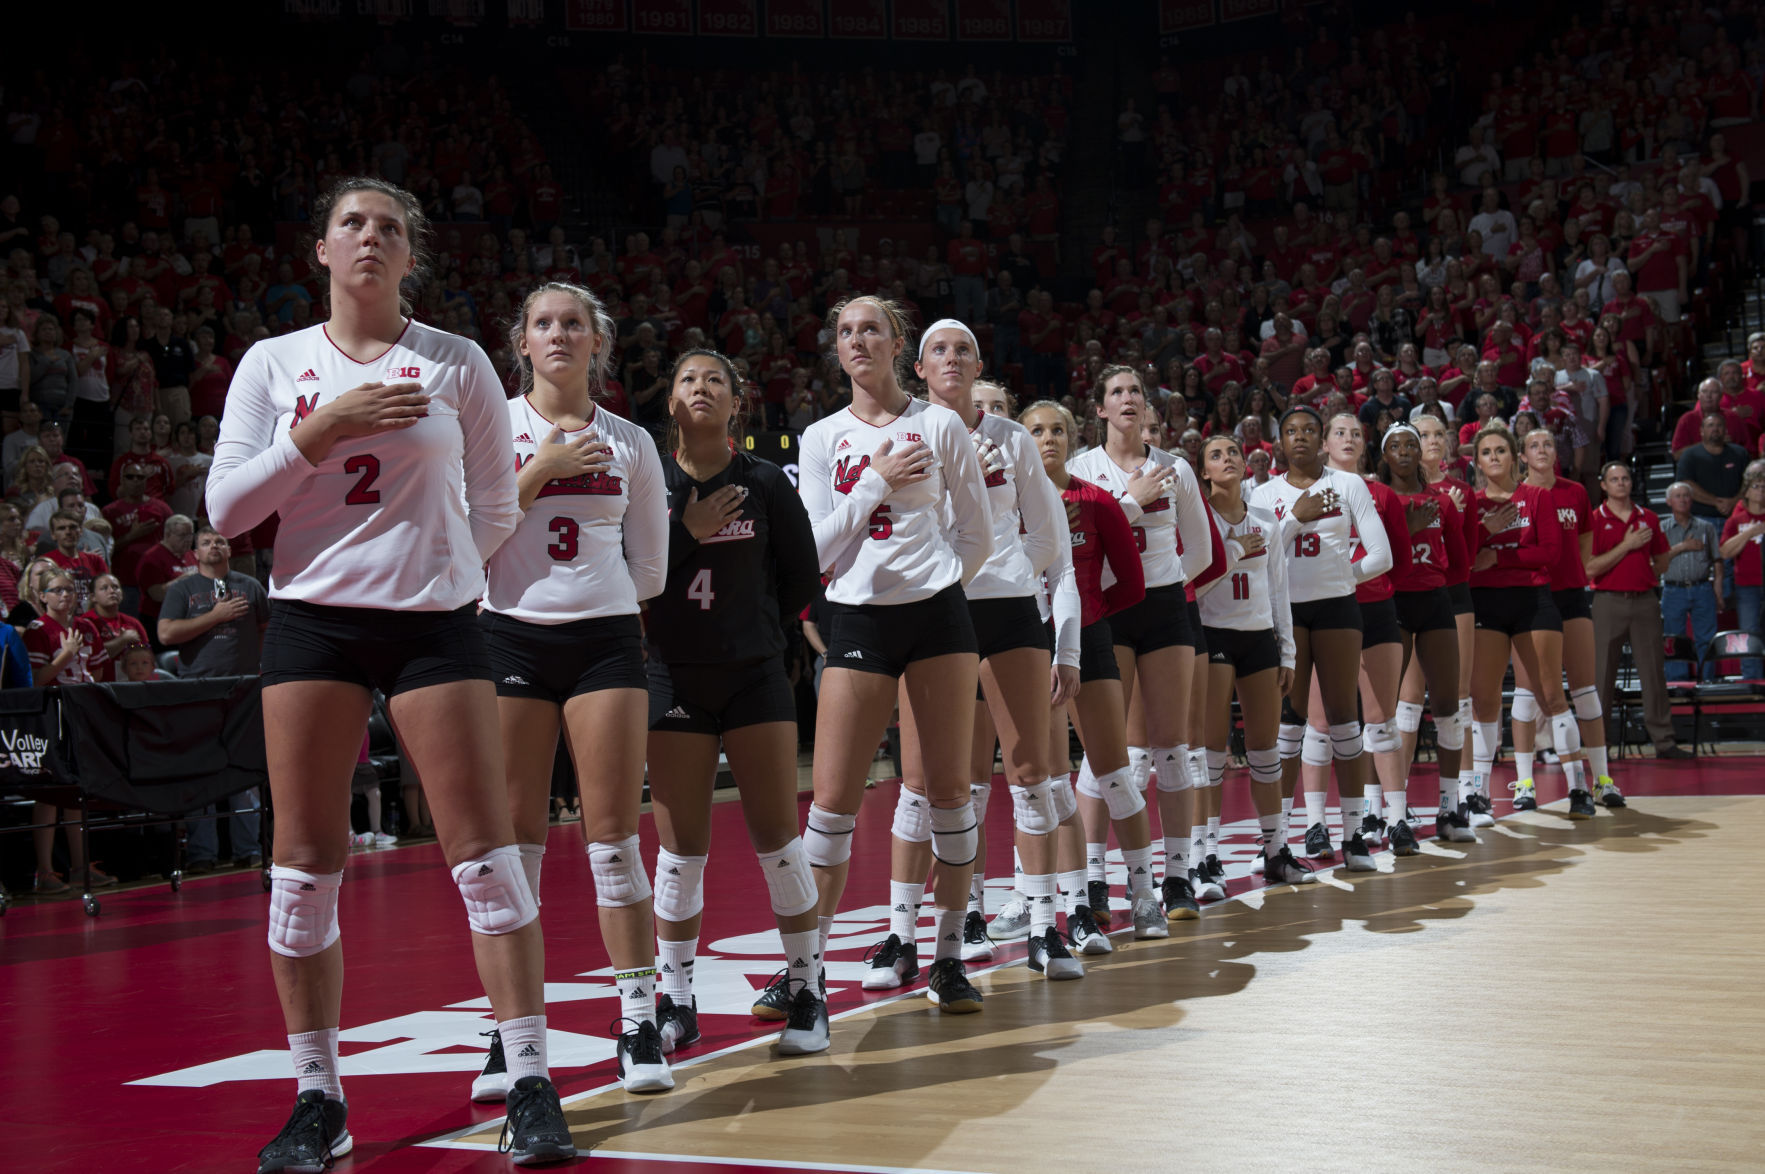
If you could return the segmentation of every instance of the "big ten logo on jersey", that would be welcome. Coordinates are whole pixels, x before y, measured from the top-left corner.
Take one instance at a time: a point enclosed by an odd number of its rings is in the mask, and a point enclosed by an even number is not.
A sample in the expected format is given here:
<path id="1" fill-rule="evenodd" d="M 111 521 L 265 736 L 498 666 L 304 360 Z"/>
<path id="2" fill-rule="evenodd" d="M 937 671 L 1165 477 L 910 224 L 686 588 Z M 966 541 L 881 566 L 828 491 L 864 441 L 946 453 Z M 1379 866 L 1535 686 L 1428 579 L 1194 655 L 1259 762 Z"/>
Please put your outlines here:
<path id="1" fill-rule="evenodd" d="M 386 380 L 418 380 L 421 375 L 421 368 L 417 366 L 389 366 L 386 370 L 385 376 Z"/>
<path id="2" fill-rule="evenodd" d="M 843 495 L 849 495 L 865 470 L 870 464 L 871 458 L 868 454 L 861 457 L 854 463 L 851 457 L 840 458 L 836 463 L 834 470 L 834 489 Z"/>
<path id="3" fill-rule="evenodd" d="M 1234 535 L 1236 537 L 1254 536 L 1260 539 L 1265 539 L 1265 543 L 1256 550 L 1244 556 L 1239 561 L 1246 561 L 1260 557 L 1266 557 L 1267 552 L 1266 537 L 1261 526 L 1252 526 Z"/>

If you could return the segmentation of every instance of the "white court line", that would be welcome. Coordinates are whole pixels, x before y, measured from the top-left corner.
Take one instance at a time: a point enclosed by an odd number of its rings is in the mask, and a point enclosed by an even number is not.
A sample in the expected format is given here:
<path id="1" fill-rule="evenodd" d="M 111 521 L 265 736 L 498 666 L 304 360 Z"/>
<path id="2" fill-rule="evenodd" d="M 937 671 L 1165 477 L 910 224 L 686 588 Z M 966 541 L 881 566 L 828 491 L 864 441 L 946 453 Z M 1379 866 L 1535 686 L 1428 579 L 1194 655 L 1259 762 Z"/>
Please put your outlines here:
<path id="1" fill-rule="evenodd" d="M 879 1166 L 870 1166 L 725 1157 L 590 1150 L 585 1156 L 654 1161 L 694 1162 L 723 1165 L 761 1165 L 787 1169 L 847 1171 L 881 1174 L 966 1174 L 970 1172 Z M 490 1119 L 414 1144 L 418 1146 L 494 1153 L 495 1145 L 463 1141 L 467 1137 L 501 1125 L 507 1117 Z M 769 1033 L 672 1064 L 670 1070 L 679 1071 L 760 1045 L 775 1042 L 778 1032 Z M 1266 882 L 1207 905 L 1208 910 L 1233 902 L 1247 901 L 1252 908 L 1260 908 L 1267 893 L 1284 889 L 1302 891 L 1308 886 L 1289 884 L 1269 886 Z M 829 1017 L 830 1024 L 925 994 L 923 989 L 917 987 L 896 995 L 870 1000 Z M 598 1087 L 584 1090 L 562 1100 L 562 1105 L 567 1108 L 623 1087 L 616 1081 Z M 1027 955 L 969 971 L 972 978 L 1028 963 Z M 1345 866 L 1340 863 L 1313 869 L 1320 882 Z M 1131 923 L 1106 935 L 1111 938 L 1133 932 Z M 1381 867 L 1375 872 L 1358 875 L 1393 875 L 1395 867 Z M 1396 859 L 1388 848 L 1374 855 L 1376 860 Z M 1538 810 L 1543 811 L 1567 799 L 1541 805 Z M 1344 884 L 1333 884 L 1329 887 L 1352 888 Z M 1245 877 L 1256 877 L 1246 867 Z M 1146 939 L 1154 943 L 1173 939 Z"/>

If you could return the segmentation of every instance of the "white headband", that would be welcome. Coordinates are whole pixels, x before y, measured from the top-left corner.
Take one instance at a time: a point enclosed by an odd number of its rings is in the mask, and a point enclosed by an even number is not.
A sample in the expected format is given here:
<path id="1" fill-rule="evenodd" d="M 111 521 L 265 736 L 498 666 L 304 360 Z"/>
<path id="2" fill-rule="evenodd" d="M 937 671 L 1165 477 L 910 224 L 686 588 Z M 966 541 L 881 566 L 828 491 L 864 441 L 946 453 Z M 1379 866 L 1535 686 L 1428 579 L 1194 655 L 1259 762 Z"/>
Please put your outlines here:
<path id="1" fill-rule="evenodd" d="M 1381 449 L 1388 445 L 1394 436 L 1402 434 L 1407 434 L 1416 440 L 1420 445 L 1421 439 L 1418 429 L 1407 423 L 1398 423 L 1389 427 L 1382 439 Z"/>
<path id="2" fill-rule="evenodd" d="M 979 347 L 978 340 L 973 332 L 967 325 L 960 321 L 952 318 L 944 318 L 935 322 L 925 330 L 921 337 L 918 358 L 923 361 L 927 341 L 932 333 L 945 329 L 959 330 L 966 335 L 974 348 L 977 357 L 979 357 Z"/>

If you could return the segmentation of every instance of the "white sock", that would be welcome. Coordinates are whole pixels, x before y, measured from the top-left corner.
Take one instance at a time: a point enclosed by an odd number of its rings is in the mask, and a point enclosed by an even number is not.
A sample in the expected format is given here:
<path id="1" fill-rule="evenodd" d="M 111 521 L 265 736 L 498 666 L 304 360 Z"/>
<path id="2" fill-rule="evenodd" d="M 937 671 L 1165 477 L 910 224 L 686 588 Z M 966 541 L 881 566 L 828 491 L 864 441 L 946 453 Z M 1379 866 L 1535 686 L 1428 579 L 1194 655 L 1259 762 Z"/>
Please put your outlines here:
<path id="1" fill-rule="evenodd" d="M 1206 847 L 1207 828 L 1205 823 L 1191 826 L 1190 832 L 1188 860 L 1188 868 L 1198 868 L 1203 864 Z"/>
<path id="2" fill-rule="evenodd" d="M 1444 772 L 1440 774 L 1438 784 L 1440 809 L 1444 811 L 1456 810 L 1461 794 L 1460 776 L 1456 774 L 1449 775 Z"/>
<path id="3" fill-rule="evenodd" d="M 546 1037 L 546 1018 L 543 1014 L 499 1022 L 497 1026 L 503 1048 L 510 1083 L 528 1076 L 549 1077 Z"/>
<path id="4" fill-rule="evenodd" d="M 1219 833 L 1221 820 L 1219 816 L 1210 816 L 1207 821 L 1206 830 L 1207 845 L 1205 854 L 1218 856 Z"/>
<path id="5" fill-rule="evenodd" d="M 800 980 L 813 990 L 820 990 L 819 979 L 821 954 L 818 949 L 819 933 L 813 930 L 780 934 L 790 978 Z M 821 997 L 825 998 L 824 990 Z"/>
<path id="6" fill-rule="evenodd" d="M 1107 843 L 1086 843 L 1086 867 L 1087 881 L 1105 881 L 1107 877 L 1106 855 Z"/>
<path id="7" fill-rule="evenodd" d="M 1403 790 L 1385 792 L 1384 796 L 1386 807 L 1386 817 L 1388 824 L 1394 827 L 1399 822 L 1407 820 L 1407 791 Z"/>
<path id="8" fill-rule="evenodd" d="M 1609 777 L 1609 764 L 1607 747 L 1603 745 L 1592 747 L 1584 745 L 1583 752 L 1586 756 L 1587 762 L 1593 776 L 1591 782 L 1597 783 L 1599 779 Z"/>
<path id="9" fill-rule="evenodd" d="M 289 1048 L 297 1080 L 297 1094 L 312 1089 L 321 1089 L 331 1099 L 343 1100 L 340 1078 L 340 1061 L 338 1051 L 338 1028 L 328 1028 L 315 1031 L 288 1035 Z"/>
<path id="10" fill-rule="evenodd" d="M 820 947 L 819 953 L 825 956 L 828 942 L 835 919 L 831 916 L 818 916 L 818 930 Z"/>
<path id="11" fill-rule="evenodd" d="M 1171 836 L 1167 835 L 1162 838 L 1165 855 L 1165 877 L 1184 876 L 1189 866 L 1189 856 L 1191 848 L 1191 836 Z"/>
<path id="12" fill-rule="evenodd" d="M 669 941 L 658 938 L 657 947 L 659 964 L 657 968 L 662 992 L 670 996 L 676 1004 L 690 1001 L 693 991 L 692 984 L 694 963 L 698 941 L 697 937 L 683 941 Z"/>
<path id="13" fill-rule="evenodd" d="M 1153 889 L 1152 850 L 1150 844 L 1142 849 L 1122 849 L 1128 872 L 1127 883 L 1128 894 L 1131 898 L 1150 893 Z"/>
<path id="14" fill-rule="evenodd" d="M 1014 845 L 1013 850 L 1013 861 L 1014 889 L 1020 891 L 1016 879 L 1021 877 L 1023 870 L 1020 852 Z M 1058 778 L 1062 776 L 1054 776 Z"/>
<path id="15" fill-rule="evenodd" d="M 543 844 L 519 843 L 517 847 L 520 854 L 520 860 L 536 904 L 541 904 L 540 891 L 541 869 L 546 848 Z"/>
<path id="16" fill-rule="evenodd" d="M 1262 851 L 1265 857 L 1278 855 L 1283 846 L 1280 828 L 1283 818 L 1281 814 L 1258 815 Z"/>
<path id="17" fill-rule="evenodd" d="M 1363 815 L 1366 810 L 1366 793 L 1358 797 L 1343 795 L 1341 799 L 1341 812 L 1344 840 L 1348 839 L 1359 832 Z"/>
<path id="18" fill-rule="evenodd" d="M 904 944 L 915 941 L 916 929 L 925 888 L 925 883 L 914 883 L 891 880 L 889 884 L 890 890 L 890 932 L 900 938 Z"/>
<path id="19" fill-rule="evenodd" d="M 1293 805 L 1293 800 L 1291 796 L 1284 796 L 1280 802 L 1280 807 L 1278 829 L 1278 837 L 1284 844 L 1289 839 L 1291 832 L 1291 816 Z"/>
<path id="20" fill-rule="evenodd" d="M 1029 935 L 1033 938 L 1043 936 L 1048 929 L 1054 927 L 1056 914 L 1054 898 L 1056 882 L 1054 874 L 1038 875 L 1026 874 L 1023 879 L 1024 893 L 1029 905 L 1030 915 Z"/>
<path id="21" fill-rule="evenodd" d="M 1532 780 L 1536 753 L 1532 751 L 1521 751 L 1516 749 L 1514 753 L 1516 776 L 1517 780 Z"/>
<path id="22" fill-rule="evenodd" d="M 1327 792 L 1321 791 L 1317 792 L 1307 791 L 1303 793 L 1308 828 L 1314 825 L 1326 823 L 1327 815 Z"/>
<path id="23" fill-rule="evenodd" d="M 1084 870 L 1076 870 L 1059 873 L 1057 878 L 1059 890 L 1065 899 L 1065 908 L 1069 918 L 1075 911 L 1078 905 L 1088 905 L 1087 877 Z"/>
<path id="24" fill-rule="evenodd" d="M 985 876 L 977 861 L 971 880 L 967 910 L 985 914 Z"/>
<path id="25" fill-rule="evenodd" d="M 966 914 L 966 909 L 950 910 L 935 908 L 935 919 L 937 926 L 934 961 L 940 961 L 946 958 L 960 958 L 962 927 Z"/>
<path id="26" fill-rule="evenodd" d="M 641 1023 L 654 1023 L 656 970 L 653 966 L 624 971 L 614 971 L 615 982 L 620 998 L 620 1015 Z"/>

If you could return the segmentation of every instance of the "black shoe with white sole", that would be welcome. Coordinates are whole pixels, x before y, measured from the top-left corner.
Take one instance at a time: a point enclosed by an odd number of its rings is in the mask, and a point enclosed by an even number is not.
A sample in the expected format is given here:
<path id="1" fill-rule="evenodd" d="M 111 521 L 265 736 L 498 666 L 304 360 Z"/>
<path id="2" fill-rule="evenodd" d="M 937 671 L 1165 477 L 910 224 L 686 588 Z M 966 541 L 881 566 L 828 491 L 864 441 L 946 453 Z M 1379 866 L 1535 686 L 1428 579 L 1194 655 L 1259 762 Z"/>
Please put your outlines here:
<path id="1" fill-rule="evenodd" d="M 1408 857 L 1419 854 L 1420 849 L 1413 831 L 1406 820 L 1400 820 L 1390 827 L 1390 844 L 1395 856 Z"/>
<path id="2" fill-rule="evenodd" d="M 982 1010 L 982 996 L 969 982 L 963 962 L 954 956 L 936 960 L 931 967 L 928 983 L 928 998 L 943 1011 L 955 1013 L 972 1013 Z"/>
<path id="3" fill-rule="evenodd" d="M 1344 864 L 1349 871 L 1378 871 L 1373 856 L 1373 850 L 1369 848 L 1361 834 L 1357 831 L 1352 837 L 1344 840 L 1341 847 Z"/>
<path id="4" fill-rule="evenodd" d="M 1051 926 L 1042 935 L 1029 937 L 1028 970 L 1042 974 L 1050 980 L 1068 980 L 1082 978 L 1085 972 L 1082 963 L 1070 953 L 1066 940 L 1057 928 Z"/>
<path id="5" fill-rule="evenodd" d="M 483 1069 L 473 1082 L 471 1090 L 471 1100 L 476 1103 L 491 1103 L 505 1100 L 510 1083 L 499 1031 L 494 1030 L 480 1034 L 490 1037 L 490 1049 Z"/>
<path id="6" fill-rule="evenodd" d="M 863 990 L 894 989 L 918 979 L 919 973 L 917 958 L 917 943 L 903 941 L 899 936 L 891 933 L 886 939 L 872 947 L 865 959 L 870 965 L 861 983 Z"/>
<path id="7" fill-rule="evenodd" d="M 660 1032 L 654 1022 L 625 1019 L 616 1021 L 614 1029 L 625 1023 L 633 1026 L 619 1034 L 616 1055 L 618 1072 L 625 1091 L 632 1093 L 666 1091 L 675 1087 L 671 1071 L 663 1052 Z"/>
<path id="8" fill-rule="evenodd" d="M 1113 946 L 1107 935 L 1102 932 L 1088 906 L 1078 905 L 1069 916 L 1067 922 L 1069 939 L 1081 953 L 1096 955 L 1113 953 Z"/>
<path id="9" fill-rule="evenodd" d="M 990 960 L 994 954 L 994 949 L 988 933 L 988 924 L 983 913 L 971 908 L 965 915 L 962 934 L 961 958 L 966 962 Z"/>
<path id="10" fill-rule="evenodd" d="M 751 1015 L 765 1021 L 782 1021 L 788 1017 L 791 999 L 788 983 L 789 972 L 787 968 L 776 973 L 751 1005 Z"/>
<path id="11" fill-rule="evenodd" d="M 829 1021 L 826 1003 L 810 986 L 799 981 L 797 992 L 792 1000 L 786 1026 L 779 1037 L 778 1050 L 783 1055 L 799 1055 L 814 1054 L 827 1050 L 830 1045 Z"/>
<path id="12" fill-rule="evenodd" d="M 1311 825 L 1306 832 L 1304 846 L 1305 854 L 1312 858 L 1330 858 L 1333 854 L 1330 836 L 1324 823 L 1320 822 Z"/>
<path id="13" fill-rule="evenodd" d="M 1087 904 L 1099 926 L 1106 930 L 1111 926 L 1112 918 L 1110 907 L 1110 890 L 1107 881 L 1092 880 L 1087 882 Z"/>
<path id="14" fill-rule="evenodd" d="M 519 1166 L 538 1165 L 566 1161 L 578 1155 L 561 1107 L 558 1091 L 550 1080 L 541 1076 L 531 1075 L 515 1080 L 507 1095 L 508 1113 L 498 1145 L 499 1152 L 507 1153 L 512 1163 Z"/>
<path id="15" fill-rule="evenodd" d="M 1289 846 L 1283 844 L 1274 855 L 1265 854 L 1263 860 L 1264 865 L 1263 872 L 1265 886 L 1276 884 L 1301 884 L 1316 883 L 1316 878 L 1312 869 L 1294 857 Z"/>
<path id="16" fill-rule="evenodd" d="M 280 1133 L 259 1152 L 258 1174 L 317 1174 L 331 1169 L 335 1159 L 350 1153 L 354 1142 L 347 1130 L 347 1106 L 344 1102 L 330 1098 L 320 1089 L 308 1089 L 297 1096 L 293 1112 Z"/>
<path id="17" fill-rule="evenodd" d="M 696 1013 L 696 999 L 688 997 L 686 1003 L 676 1003 L 670 995 L 663 993 L 659 999 L 656 1018 L 664 1054 L 670 1054 L 678 1048 L 686 1047 L 699 1042 L 701 1036 Z"/>

